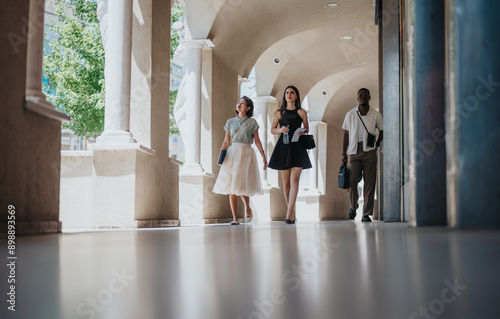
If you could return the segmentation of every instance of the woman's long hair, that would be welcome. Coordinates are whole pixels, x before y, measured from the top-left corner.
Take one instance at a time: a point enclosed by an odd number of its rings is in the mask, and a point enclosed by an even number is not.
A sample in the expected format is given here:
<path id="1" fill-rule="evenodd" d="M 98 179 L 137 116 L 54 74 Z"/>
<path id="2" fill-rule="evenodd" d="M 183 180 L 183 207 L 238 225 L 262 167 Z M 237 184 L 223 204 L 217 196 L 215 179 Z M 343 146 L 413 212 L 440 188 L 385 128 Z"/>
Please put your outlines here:
<path id="1" fill-rule="evenodd" d="M 295 86 L 291 85 L 290 85 L 286 87 L 283 94 L 282 103 L 281 107 L 279 109 L 280 114 L 282 115 L 284 112 L 287 106 L 286 95 L 286 91 L 290 88 L 294 90 L 297 96 L 297 98 L 295 101 L 295 105 L 296 109 L 301 109 L 300 95 L 298 90 Z"/>

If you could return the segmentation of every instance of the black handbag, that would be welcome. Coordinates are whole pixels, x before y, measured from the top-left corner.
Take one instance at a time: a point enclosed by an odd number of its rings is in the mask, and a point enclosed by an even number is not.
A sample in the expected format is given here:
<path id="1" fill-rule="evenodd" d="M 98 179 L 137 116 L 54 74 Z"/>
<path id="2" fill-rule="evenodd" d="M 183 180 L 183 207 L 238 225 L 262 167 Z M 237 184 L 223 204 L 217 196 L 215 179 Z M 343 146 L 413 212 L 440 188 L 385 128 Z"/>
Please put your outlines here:
<path id="1" fill-rule="evenodd" d="M 343 163 L 340 168 L 339 170 L 338 177 L 338 186 L 342 189 L 348 189 L 349 187 L 349 175 L 348 168 L 346 164 L 347 163 Z"/>
<path id="2" fill-rule="evenodd" d="M 225 158 L 227 151 L 228 150 L 221 149 L 219 155 L 217 162 L 217 164 L 222 165 L 223 162 Z"/>
<path id="3" fill-rule="evenodd" d="M 306 149 L 311 150 L 309 149 L 314 149 L 316 146 L 313 135 L 306 134 L 302 134 L 299 139 L 301 140 L 304 145 Z"/>

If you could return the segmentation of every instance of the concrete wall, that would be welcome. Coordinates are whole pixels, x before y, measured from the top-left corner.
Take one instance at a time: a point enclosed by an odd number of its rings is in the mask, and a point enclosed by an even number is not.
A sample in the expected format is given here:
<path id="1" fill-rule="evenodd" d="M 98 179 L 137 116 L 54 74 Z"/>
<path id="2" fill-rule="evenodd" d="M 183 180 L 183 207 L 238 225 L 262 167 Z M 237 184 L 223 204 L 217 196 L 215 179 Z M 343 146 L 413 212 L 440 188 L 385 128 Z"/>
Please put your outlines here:
<path id="1" fill-rule="evenodd" d="M 223 60 L 215 47 L 212 52 L 211 71 L 211 78 L 204 75 L 204 81 L 208 82 L 212 89 L 211 112 L 210 119 L 202 118 L 202 123 L 208 122 L 212 129 L 210 134 L 211 140 L 211 157 L 207 158 L 205 154 L 204 167 L 207 171 L 213 174 L 205 179 L 203 190 L 204 193 L 203 218 L 209 222 L 209 220 L 229 221 L 232 217 L 227 195 L 220 195 L 212 193 L 212 189 L 219 172 L 219 167 L 216 163 L 220 148 L 223 142 L 225 133 L 224 126 L 228 119 L 235 116 L 235 106 L 238 99 L 238 74 L 230 67 Z M 239 200 L 239 216 L 243 218 L 242 203 Z M 206 57 L 203 62 L 206 63 Z M 201 113 L 206 115 L 206 112 Z"/>
<path id="2" fill-rule="evenodd" d="M 338 187 L 338 171 L 341 164 L 342 144 L 344 131 L 338 126 L 329 124 L 327 128 L 327 145 L 328 143 L 327 158 L 326 191 L 325 195 L 320 196 L 319 216 L 321 220 L 343 220 L 347 219 L 350 206 L 349 201 L 349 197 L 347 191 Z"/>
<path id="3" fill-rule="evenodd" d="M 93 209 L 93 155 L 92 151 L 63 151 L 61 155 L 61 163 L 60 212 L 60 219 L 64 228 L 90 228 L 94 227 Z"/>
<path id="4" fill-rule="evenodd" d="M 132 59 L 131 131 L 138 143 L 154 150 L 154 157 L 139 151 L 137 158 L 137 176 L 136 209 L 135 220 L 179 220 L 179 200 L 179 165 L 169 159 L 169 95 L 170 73 L 170 15 L 171 11 L 170 2 L 158 0 L 140 0 L 134 6 L 134 15 Z M 142 95 L 134 95 L 133 91 L 142 92 Z"/>
<path id="5" fill-rule="evenodd" d="M 29 1 L 25 0 L 15 1 L 2 1 L 0 5 L 0 33 L 1 37 L 0 64 L 2 75 L 0 82 L 2 101 L 0 113 L 0 206 L 3 210 L 0 216 L 0 224 L 5 224 L 7 219 L 7 205 L 14 205 L 16 213 L 16 224 L 17 234 L 28 234 L 44 232 L 56 232 L 60 230 L 59 216 L 60 158 L 61 122 L 26 110 L 23 105 L 25 96 L 26 82 L 27 50 L 27 37 L 29 13 Z M 7 229 L 4 225 L 0 225 L 2 233 Z"/>

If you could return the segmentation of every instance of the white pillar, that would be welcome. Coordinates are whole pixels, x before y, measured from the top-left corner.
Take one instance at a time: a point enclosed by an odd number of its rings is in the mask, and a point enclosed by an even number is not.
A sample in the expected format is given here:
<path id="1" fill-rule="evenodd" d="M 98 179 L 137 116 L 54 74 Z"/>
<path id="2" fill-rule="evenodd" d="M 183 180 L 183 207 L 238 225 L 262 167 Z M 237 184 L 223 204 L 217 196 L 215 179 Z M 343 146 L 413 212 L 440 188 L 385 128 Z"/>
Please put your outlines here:
<path id="1" fill-rule="evenodd" d="M 243 83 L 248 82 L 249 82 L 249 79 L 241 76 L 239 74 L 238 77 L 238 97 L 241 97 L 242 96 L 241 87 Z"/>
<path id="2" fill-rule="evenodd" d="M 130 132 L 130 98 L 131 76 L 131 61 L 133 0 L 108 0 L 108 16 L 105 58 L 106 103 L 105 112 L 105 129 L 101 136 L 98 140 L 98 144 L 115 145 L 135 143 Z"/>
<path id="3" fill-rule="evenodd" d="M 196 174 L 204 172 L 200 162 L 201 136 L 201 109 L 202 87 L 202 50 L 206 47 L 214 47 L 210 40 L 188 40 L 180 42 L 187 50 L 185 65 L 186 74 L 185 93 L 185 105 L 186 111 L 187 129 L 185 141 L 185 163 L 180 171 L 185 174 Z"/>
<path id="4" fill-rule="evenodd" d="M 255 103 L 254 108 L 254 117 L 257 121 L 259 125 L 259 136 L 268 161 L 269 161 L 271 154 L 267 151 L 268 138 L 268 134 L 270 134 L 270 125 L 268 125 L 268 112 L 269 108 L 277 109 L 278 102 L 274 97 L 270 96 L 259 96 L 254 99 Z M 261 178 L 264 187 L 271 187 L 267 179 L 267 170 L 261 170 L 260 168 Z M 257 156 L 259 163 L 259 168 L 263 167 L 263 162 L 259 153 Z"/>
<path id="5" fill-rule="evenodd" d="M 309 190 L 314 192 L 318 192 L 318 168 L 319 164 L 318 151 L 318 146 L 311 151 L 309 153 L 312 166 L 309 177 Z M 313 121 L 309 123 L 309 133 L 314 136 L 315 143 L 318 144 L 320 138 L 319 133 L 318 126 L 321 122 Z"/>

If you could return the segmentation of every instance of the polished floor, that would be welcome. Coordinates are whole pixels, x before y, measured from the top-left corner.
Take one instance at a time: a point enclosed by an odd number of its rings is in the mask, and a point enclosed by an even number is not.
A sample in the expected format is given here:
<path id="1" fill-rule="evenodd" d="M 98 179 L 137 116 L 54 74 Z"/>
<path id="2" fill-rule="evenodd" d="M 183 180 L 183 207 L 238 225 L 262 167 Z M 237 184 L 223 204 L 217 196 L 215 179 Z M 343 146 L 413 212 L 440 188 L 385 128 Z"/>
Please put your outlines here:
<path id="1" fill-rule="evenodd" d="M 339 221 L 335 222 L 302 222 L 292 225 L 276 222 L 234 226 L 222 225 L 146 230 L 105 231 L 22 237 L 17 238 L 16 295 L 16 312 L 7 311 L 7 302 L 2 302 L 0 318 L 65 318 L 106 318 L 127 319 L 171 318 L 188 319 L 215 318 L 219 319 L 296 318 L 305 319 L 346 318 L 500 318 L 500 230 L 458 231 L 445 228 L 412 228 L 404 223 L 369 223 Z M 4 264 L 1 270 L 2 294 L 6 296 L 8 271 Z M 1 251 L 5 263 L 6 242 L 2 238 Z"/>

